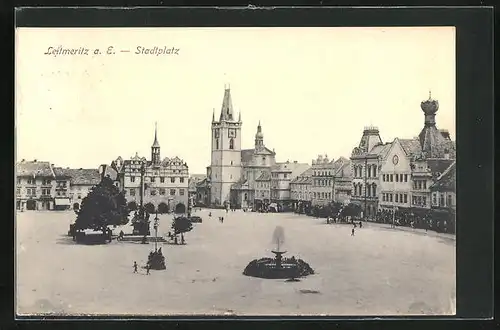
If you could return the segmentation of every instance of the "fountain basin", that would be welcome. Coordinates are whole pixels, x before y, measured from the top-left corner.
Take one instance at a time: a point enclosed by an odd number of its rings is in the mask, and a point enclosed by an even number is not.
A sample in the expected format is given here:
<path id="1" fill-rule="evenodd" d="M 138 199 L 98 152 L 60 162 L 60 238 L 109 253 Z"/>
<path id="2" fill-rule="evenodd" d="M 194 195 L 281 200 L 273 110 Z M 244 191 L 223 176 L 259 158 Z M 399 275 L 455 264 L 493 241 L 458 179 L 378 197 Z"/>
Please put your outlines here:
<path id="1" fill-rule="evenodd" d="M 281 260 L 277 260 L 277 258 L 267 258 L 255 259 L 248 264 L 243 272 L 243 275 L 261 278 L 272 279 L 286 279 L 303 277 L 314 274 L 314 271 L 304 260 L 293 258 L 284 258 Z"/>

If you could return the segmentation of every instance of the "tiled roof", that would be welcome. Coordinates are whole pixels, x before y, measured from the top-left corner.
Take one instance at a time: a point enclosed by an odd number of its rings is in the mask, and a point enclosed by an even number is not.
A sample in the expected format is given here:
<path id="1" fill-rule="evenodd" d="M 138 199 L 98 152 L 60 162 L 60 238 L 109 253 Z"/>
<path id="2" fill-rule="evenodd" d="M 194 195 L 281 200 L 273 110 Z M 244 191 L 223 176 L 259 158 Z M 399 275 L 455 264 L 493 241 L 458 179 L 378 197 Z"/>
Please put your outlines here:
<path id="1" fill-rule="evenodd" d="M 454 161 L 448 167 L 437 179 L 435 183 L 430 187 L 431 190 L 444 191 L 455 191 L 456 189 L 456 162 Z"/>
<path id="2" fill-rule="evenodd" d="M 242 189 L 245 184 L 247 184 L 247 180 L 242 178 L 238 182 L 234 183 L 231 187 L 231 189 L 237 189 L 235 190 Z"/>
<path id="3" fill-rule="evenodd" d="M 340 177 L 348 178 L 352 176 L 352 172 L 350 169 L 351 163 L 352 162 L 349 161 L 345 162 L 338 167 L 335 173 L 335 176 L 337 177 L 341 176 Z"/>
<path id="4" fill-rule="evenodd" d="M 55 177 L 55 174 L 51 165 L 50 162 L 40 161 L 22 161 L 16 164 L 16 176 L 34 176 L 51 177 Z"/>
<path id="5" fill-rule="evenodd" d="M 454 160 L 450 159 L 427 159 L 426 161 L 427 165 L 430 170 L 431 173 L 436 174 L 440 173 L 438 174 L 444 173 L 449 166 L 453 163 L 454 163 Z"/>
<path id="6" fill-rule="evenodd" d="M 298 176 L 291 181 L 291 184 L 308 184 L 312 183 L 312 179 L 313 169 L 311 168 L 309 168 L 306 170 Z"/>
<path id="7" fill-rule="evenodd" d="M 392 144 L 393 143 L 387 143 L 383 144 L 379 144 L 373 147 L 371 151 L 370 151 L 368 155 L 380 156 L 380 157 L 384 158 L 387 154 Z"/>
<path id="8" fill-rule="evenodd" d="M 420 141 L 417 139 L 399 139 L 399 141 L 403 149 L 408 156 L 416 156 L 420 155 L 422 150 L 421 147 Z"/>
<path id="9" fill-rule="evenodd" d="M 70 183 L 74 185 L 97 185 L 100 181 L 100 175 L 98 169 L 82 169 L 56 168 L 55 171 L 57 176 L 65 176 L 70 178 Z"/>
<path id="10" fill-rule="evenodd" d="M 455 144 L 448 138 L 444 136 L 442 132 L 438 130 L 436 126 L 425 126 L 422 130 L 419 135 L 419 140 L 421 147 L 422 151 L 427 158 L 436 158 L 443 157 L 447 153 L 451 155 L 453 159 L 455 155 Z"/>

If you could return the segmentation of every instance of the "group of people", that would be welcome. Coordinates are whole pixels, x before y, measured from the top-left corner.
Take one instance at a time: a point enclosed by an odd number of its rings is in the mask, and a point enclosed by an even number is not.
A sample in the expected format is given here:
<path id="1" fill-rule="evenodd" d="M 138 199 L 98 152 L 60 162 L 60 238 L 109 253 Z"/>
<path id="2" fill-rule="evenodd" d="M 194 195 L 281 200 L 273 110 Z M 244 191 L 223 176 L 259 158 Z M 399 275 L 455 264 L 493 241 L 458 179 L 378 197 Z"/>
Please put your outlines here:
<path id="1" fill-rule="evenodd" d="M 429 230 L 434 230 L 439 232 L 452 233 L 454 232 L 454 224 L 444 219 L 435 219 L 432 215 L 431 211 L 428 211 L 422 214 L 417 214 L 408 210 L 395 210 L 395 214 L 393 210 L 379 210 L 374 220 L 380 223 L 387 223 L 392 225 L 390 226 L 404 226 L 414 228 Z"/>

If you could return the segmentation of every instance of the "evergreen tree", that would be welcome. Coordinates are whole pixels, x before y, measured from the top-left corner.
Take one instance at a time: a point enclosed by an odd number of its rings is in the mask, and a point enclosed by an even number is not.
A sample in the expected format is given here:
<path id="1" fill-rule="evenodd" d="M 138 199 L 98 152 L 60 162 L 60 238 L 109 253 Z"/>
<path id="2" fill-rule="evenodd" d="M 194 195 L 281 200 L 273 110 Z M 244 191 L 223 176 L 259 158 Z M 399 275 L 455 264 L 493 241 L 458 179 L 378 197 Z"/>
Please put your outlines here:
<path id="1" fill-rule="evenodd" d="M 87 196 L 83 200 L 75 224 L 75 230 L 92 229 L 96 231 L 101 231 L 105 232 L 109 226 L 122 225 L 128 223 L 128 210 L 126 200 L 124 195 L 113 183 L 109 177 L 104 177 L 100 183 L 93 187 Z"/>

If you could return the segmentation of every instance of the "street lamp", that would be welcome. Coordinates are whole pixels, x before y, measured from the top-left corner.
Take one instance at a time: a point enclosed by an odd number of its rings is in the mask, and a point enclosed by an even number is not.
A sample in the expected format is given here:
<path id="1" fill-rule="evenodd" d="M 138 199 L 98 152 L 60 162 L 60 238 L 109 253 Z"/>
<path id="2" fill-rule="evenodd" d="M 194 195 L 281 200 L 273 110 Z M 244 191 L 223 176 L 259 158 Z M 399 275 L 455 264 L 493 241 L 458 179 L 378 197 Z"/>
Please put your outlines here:
<path id="1" fill-rule="evenodd" d="M 158 213 L 158 211 L 156 211 L 156 215 L 154 219 L 155 238 L 155 253 L 157 250 L 157 244 L 158 236 L 157 234 L 159 222 Z"/>
<path id="2" fill-rule="evenodd" d="M 394 192 L 393 197 L 393 216 L 392 227 L 395 228 L 395 220 L 396 202 L 395 203 L 396 196 L 396 182 L 395 178 L 396 176 L 396 172 L 395 170 L 397 165 L 399 161 L 399 157 L 396 155 L 394 155 L 392 159 L 393 167 L 393 176 L 394 174 L 393 181 L 393 188 Z"/>

